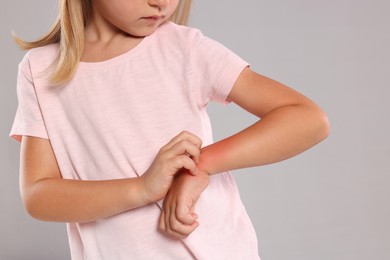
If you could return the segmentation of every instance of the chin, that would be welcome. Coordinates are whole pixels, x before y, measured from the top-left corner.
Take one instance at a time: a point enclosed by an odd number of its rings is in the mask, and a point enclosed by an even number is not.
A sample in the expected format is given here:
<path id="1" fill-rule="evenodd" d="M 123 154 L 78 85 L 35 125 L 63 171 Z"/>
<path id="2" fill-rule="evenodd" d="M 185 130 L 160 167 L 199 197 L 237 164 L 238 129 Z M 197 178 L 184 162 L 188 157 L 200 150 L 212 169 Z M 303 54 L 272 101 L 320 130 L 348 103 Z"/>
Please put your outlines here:
<path id="1" fill-rule="evenodd" d="M 139 38 L 145 37 L 150 35 L 157 29 L 155 28 L 153 29 L 146 30 L 134 32 L 127 32 L 128 35 Z"/>

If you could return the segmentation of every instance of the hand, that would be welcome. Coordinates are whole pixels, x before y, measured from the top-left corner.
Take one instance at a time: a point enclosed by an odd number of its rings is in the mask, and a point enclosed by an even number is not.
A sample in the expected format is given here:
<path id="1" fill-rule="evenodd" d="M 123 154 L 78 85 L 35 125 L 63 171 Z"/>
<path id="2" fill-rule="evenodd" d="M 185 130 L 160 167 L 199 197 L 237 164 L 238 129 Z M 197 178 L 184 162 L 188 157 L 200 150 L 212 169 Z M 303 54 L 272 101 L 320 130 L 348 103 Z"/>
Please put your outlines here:
<path id="1" fill-rule="evenodd" d="M 186 169 L 193 175 L 197 174 L 196 164 L 199 160 L 201 141 L 198 137 L 188 132 L 183 131 L 160 149 L 155 159 L 147 171 L 140 177 L 142 181 L 143 187 L 145 194 L 145 200 L 148 202 L 154 202 L 163 198 L 166 194 L 172 184 L 174 176 L 182 169 Z"/>
<path id="2" fill-rule="evenodd" d="M 199 170 L 198 175 L 192 175 L 186 171 L 177 175 L 172 185 L 165 198 L 162 211 L 159 222 L 159 229 L 164 232 L 176 238 L 182 239 L 185 238 L 193 232 L 199 225 L 199 224 L 196 220 L 198 216 L 194 211 L 196 203 L 202 192 L 205 190 L 209 183 L 210 179 L 209 175 Z"/>

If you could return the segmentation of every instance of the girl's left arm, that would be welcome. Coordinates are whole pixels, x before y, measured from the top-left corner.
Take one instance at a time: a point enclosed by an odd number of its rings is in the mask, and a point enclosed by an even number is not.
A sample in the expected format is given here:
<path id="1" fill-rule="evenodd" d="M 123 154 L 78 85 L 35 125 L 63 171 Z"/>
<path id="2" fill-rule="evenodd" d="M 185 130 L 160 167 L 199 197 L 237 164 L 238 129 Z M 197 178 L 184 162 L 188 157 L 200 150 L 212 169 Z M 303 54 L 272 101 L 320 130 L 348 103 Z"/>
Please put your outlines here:
<path id="1" fill-rule="evenodd" d="M 237 134 L 203 148 L 201 152 L 199 167 L 213 174 L 235 169 L 271 164 L 294 156 L 308 149 L 326 138 L 329 132 L 329 123 L 326 114 L 313 102 L 305 96 L 278 82 L 254 72 L 249 68 L 245 68 L 240 75 L 229 95 L 228 99 L 259 118 L 260 120 Z"/>
<path id="2" fill-rule="evenodd" d="M 250 68 L 245 68 L 236 81 L 229 95 L 228 99 L 259 118 L 259 121 L 238 133 L 201 149 L 199 169 L 211 175 L 235 169 L 258 166 L 274 163 L 291 157 L 304 151 L 326 138 L 329 132 L 329 124 L 326 114 L 313 102 L 305 96 L 278 82 L 253 72 Z M 159 225 L 160 229 L 174 237 L 183 238 L 189 235 L 198 225 L 194 211 L 194 204 L 207 185 L 209 180 L 207 174 L 201 173 L 194 176 L 184 173 L 177 177 L 166 197 Z"/>

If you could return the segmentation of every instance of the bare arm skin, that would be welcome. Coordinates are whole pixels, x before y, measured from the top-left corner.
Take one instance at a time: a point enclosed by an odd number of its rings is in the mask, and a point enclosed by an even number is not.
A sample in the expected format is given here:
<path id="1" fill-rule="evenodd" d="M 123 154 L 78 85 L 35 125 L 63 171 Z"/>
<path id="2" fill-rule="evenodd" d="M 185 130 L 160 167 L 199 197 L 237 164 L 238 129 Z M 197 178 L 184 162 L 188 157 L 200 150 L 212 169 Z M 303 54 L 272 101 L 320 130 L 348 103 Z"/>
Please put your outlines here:
<path id="1" fill-rule="evenodd" d="M 153 163 L 142 177 L 117 180 L 95 181 L 66 180 L 62 178 L 58 165 L 49 140 L 35 137 L 23 136 L 21 148 L 20 183 L 21 195 L 26 208 L 30 215 L 39 220 L 65 222 L 87 222 L 107 217 L 157 201 L 164 197 L 172 183 L 174 175 L 183 168 L 187 169 L 196 175 L 196 167 L 194 161 L 198 160 L 201 141 L 195 136 L 187 132 L 183 132 L 174 138 L 160 150 Z M 192 160 L 188 155 L 192 156 Z"/>
<path id="2" fill-rule="evenodd" d="M 228 99 L 261 119 L 251 126 L 232 136 L 201 149 L 199 168 L 211 175 L 235 169 L 259 166 L 274 163 L 286 159 L 303 152 L 327 137 L 329 130 L 328 120 L 324 112 L 314 103 L 306 97 L 278 82 L 253 72 L 249 68 L 245 68 L 234 85 Z M 163 211 L 160 217 L 159 226 L 160 230 L 174 237 L 181 238 L 186 237 L 198 227 L 194 211 L 194 204 L 209 181 L 204 175 L 191 176 L 187 174 L 180 174 L 175 181 L 165 200 Z M 199 185 L 202 189 L 196 188 L 190 183 L 195 181 L 205 185 Z"/>
<path id="3" fill-rule="evenodd" d="M 329 130 L 329 123 L 326 115 L 315 103 L 299 93 L 278 82 L 258 74 L 246 67 L 240 75 L 228 97 L 232 101 L 247 111 L 261 118 L 257 123 L 230 137 L 203 148 L 201 154 L 199 166 L 211 174 L 236 169 L 271 164 L 294 156 L 310 148 L 327 137 Z"/>

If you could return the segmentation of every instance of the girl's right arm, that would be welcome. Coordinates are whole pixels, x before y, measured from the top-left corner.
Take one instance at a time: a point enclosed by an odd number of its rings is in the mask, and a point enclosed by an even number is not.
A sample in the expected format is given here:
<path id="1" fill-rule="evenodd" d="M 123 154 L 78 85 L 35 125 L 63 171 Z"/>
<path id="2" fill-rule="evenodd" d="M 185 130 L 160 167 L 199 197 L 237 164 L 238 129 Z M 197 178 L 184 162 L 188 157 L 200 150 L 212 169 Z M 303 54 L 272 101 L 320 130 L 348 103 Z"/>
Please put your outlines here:
<path id="1" fill-rule="evenodd" d="M 23 136 L 21 148 L 20 183 L 21 196 L 27 210 L 32 217 L 45 221 L 68 222 L 86 222 L 108 217 L 126 211 L 160 200 L 166 193 L 170 187 L 174 176 L 180 169 L 185 168 L 196 174 L 196 166 L 194 161 L 198 161 L 201 143 L 200 139 L 187 132 L 182 132 L 161 148 L 150 168 L 140 178 L 133 178 L 113 180 L 95 181 L 67 180 L 62 178 L 50 141 L 42 138 Z"/>

